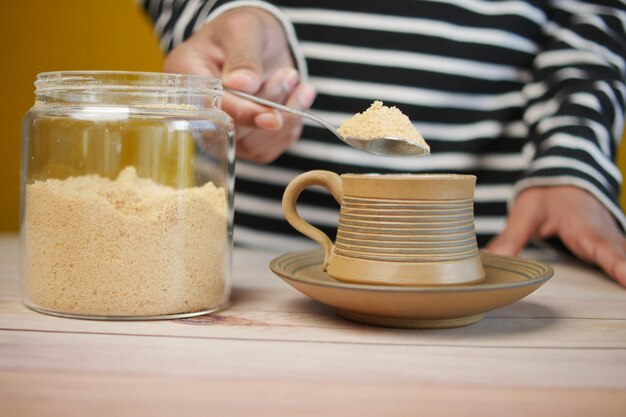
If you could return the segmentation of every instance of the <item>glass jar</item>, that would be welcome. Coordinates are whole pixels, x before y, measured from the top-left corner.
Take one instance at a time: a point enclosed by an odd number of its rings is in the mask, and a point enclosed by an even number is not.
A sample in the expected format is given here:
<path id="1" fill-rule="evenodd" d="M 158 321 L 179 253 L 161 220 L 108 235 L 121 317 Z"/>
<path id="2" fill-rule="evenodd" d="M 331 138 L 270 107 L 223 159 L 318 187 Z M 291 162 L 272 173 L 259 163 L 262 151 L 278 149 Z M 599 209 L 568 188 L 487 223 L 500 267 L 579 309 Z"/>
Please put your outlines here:
<path id="1" fill-rule="evenodd" d="M 231 119 L 218 108 L 222 93 L 221 81 L 211 78 L 172 74 L 117 72 L 50 72 L 38 74 L 35 84 L 36 102 L 23 119 L 21 195 L 21 264 L 20 277 L 24 303 L 32 309 L 49 314 L 92 319 L 135 319 L 180 318 L 212 312 L 225 306 L 230 298 L 234 168 L 234 148 Z"/>

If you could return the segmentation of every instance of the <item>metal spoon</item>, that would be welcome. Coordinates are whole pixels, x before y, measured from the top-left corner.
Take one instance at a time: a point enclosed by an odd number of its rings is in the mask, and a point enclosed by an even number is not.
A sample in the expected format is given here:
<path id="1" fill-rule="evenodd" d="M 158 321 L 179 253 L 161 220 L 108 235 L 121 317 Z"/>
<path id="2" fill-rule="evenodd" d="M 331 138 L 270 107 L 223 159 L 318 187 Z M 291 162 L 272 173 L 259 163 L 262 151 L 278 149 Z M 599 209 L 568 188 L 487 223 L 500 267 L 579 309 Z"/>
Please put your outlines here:
<path id="1" fill-rule="evenodd" d="M 349 137 L 343 137 L 334 127 L 324 120 L 310 113 L 302 111 L 246 93 L 241 91 L 228 88 L 224 88 L 224 90 L 238 97 L 248 100 L 273 108 L 309 119 L 325 127 L 345 143 L 355 148 L 372 154 L 386 156 L 423 156 L 429 154 L 429 150 L 416 142 L 401 138 L 388 137 L 368 139 Z"/>

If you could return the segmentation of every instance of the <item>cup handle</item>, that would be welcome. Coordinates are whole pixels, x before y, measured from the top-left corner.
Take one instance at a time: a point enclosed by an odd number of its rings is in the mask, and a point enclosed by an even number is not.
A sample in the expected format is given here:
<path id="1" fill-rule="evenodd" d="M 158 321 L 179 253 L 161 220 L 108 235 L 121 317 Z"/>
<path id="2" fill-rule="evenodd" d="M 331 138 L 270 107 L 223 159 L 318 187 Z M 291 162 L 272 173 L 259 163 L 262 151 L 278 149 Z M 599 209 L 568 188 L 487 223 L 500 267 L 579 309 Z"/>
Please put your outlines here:
<path id="1" fill-rule="evenodd" d="M 282 201 L 282 209 L 286 219 L 296 230 L 320 244 L 324 250 L 324 264 L 323 268 L 326 272 L 334 246 L 333 243 L 325 233 L 308 223 L 298 214 L 296 204 L 301 192 L 308 187 L 316 185 L 326 188 L 341 206 L 343 193 L 341 177 L 334 172 L 322 170 L 313 170 L 302 174 L 294 178 L 288 185 L 285 190 Z"/>

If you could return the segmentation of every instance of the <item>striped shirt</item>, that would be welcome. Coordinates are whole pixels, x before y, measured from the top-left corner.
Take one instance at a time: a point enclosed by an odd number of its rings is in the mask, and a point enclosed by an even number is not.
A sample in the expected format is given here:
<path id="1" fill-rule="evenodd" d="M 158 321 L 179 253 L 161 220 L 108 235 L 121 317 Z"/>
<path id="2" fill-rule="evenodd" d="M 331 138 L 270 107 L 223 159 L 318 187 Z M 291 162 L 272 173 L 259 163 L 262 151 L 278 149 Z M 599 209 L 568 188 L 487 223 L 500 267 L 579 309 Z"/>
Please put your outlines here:
<path id="1" fill-rule="evenodd" d="M 365 154 L 340 142 L 324 128 L 306 122 L 300 139 L 272 164 L 265 166 L 238 160 L 236 169 L 235 238 L 238 243 L 293 250 L 308 246 L 305 239 L 285 222 L 279 204 L 286 184 L 298 174 L 312 169 L 324 169 L 340 173 L 469 173 L 477 176 L 475 203 L 476 228 L 479 245 L 483 245 L 504 227 L 508 202 L 528 186 L 573 185 L 592 193 L 614 216 L 624 229 L 626 221 L 617 201 L 622 179 L 615 162 L 616 148 L 623 132 L 626 95 L 626 3 L 622 0 L 577 1 L 573 0 L 500 0 L 315 0 L 260 1 L 142 0 L 166 51 L 180 44 L 207 20 L 234 7 L 249 6 L 262 7 L 274 14 L 283 24 L 300 70 L 319 93 L 311 111 L 336 126 L 377 99 L 400 108 L 429 142 L 432 154 L 425 158 L 389 158 Z M 323 190 L 304 191 L 299 200 L 299 211 L 305 219 L 334 237 L 338 216 L 337 203 Z"/>

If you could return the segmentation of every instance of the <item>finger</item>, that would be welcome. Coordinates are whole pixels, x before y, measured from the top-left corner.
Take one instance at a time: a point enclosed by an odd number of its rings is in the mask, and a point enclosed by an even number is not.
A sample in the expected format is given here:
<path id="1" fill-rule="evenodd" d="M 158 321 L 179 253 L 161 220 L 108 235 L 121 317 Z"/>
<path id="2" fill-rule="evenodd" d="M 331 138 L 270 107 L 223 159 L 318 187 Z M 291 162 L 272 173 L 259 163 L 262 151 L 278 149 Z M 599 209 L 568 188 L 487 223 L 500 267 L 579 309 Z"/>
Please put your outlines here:
<path id="1" fill-rule="evenodd" d="M 618 229 L 614 223 L 611 228 L 603 224 L 599 230 L 597 225 L 583 221 L 568 227 L 563 227 L 560 233 L 563 243 L 567 245 L 574 254 L 586 261 L 596 264 L 606 271 L 602 265 L 608 265 L 607 261 L 616 257 L 626 259 L 626 240 Z"/>
<path id="2" fill-rule="evenodd" d="M 241 144 L 241 155 L 245 154 L 247 158 L 255 161 L 259 163 L 268 163 L 274 160 L 278 157 L 293 143 L 299 138 L 302 131 L 302 118 L 285 112 L 283 126 L 280 131 L 268 138 L 257 134 L 248 136 L 244 138 Z M 300 84 L 287 99 L 286 104 L 291 107 L 303 110 L 308 109 L 314 101 L 316 93 L 314 89 L 308 84 Z"/>
<path id="3" fill-rule="evenodd" d="M 269 76 L 257 94 L 260 97 L 279 103 L 285 103 L 296 87 L 299 80 L 299 74 L 297 70 L 291 67 L 282 67 Z"/>
<path id="4" fill-rule="evenodd" d="M 241 158 L 259 163 L 268 163 L 274 160 L 279 156 L 295 141 L 299 138 L 302 130 L 302 121 L 300 117 L 288 113 L 284 113 L 284 122 L 282 128 L 276 132 L 270 132 L 238 126 L 237 129 L 237 156 Z M 309 108 L 314 100 L 316 92 L 309 84 L 300 84 L 289 96 L 285 104 L 291 107 L 304 110 Z"/>
<path id="5" fill-rule="evenodd" d="M 624 248 L 625 243 L 623 238 L 619 238 L 620 242 L 616 242 L 602 234 L 597 233 L 593 231 L 588 231 L 579 235 L 571 248 L 575 254 L 589 260 L 597 265 L 611 277 L 626 286 L 626 251 Z"/>
<path id="6" fill-rule="evenodd" d="M 557 232 L 563 243 L 578 257 L 588 262 L 597 264 L 597 243 L 603 241 L 609 242 L 615 247 L 617 251 L 626 254 L 624 236 L 614 219 L 594 197 L 584 192 L 580 192 L 576 195 L 570 190 L 566 198 L 561 194 L 560 202 L 566 201 L 570 209 L 559 214 L 557 221 L 555 216 L 551 217 L 558 223 Z"/>
<path id="7" fill-rule="evenodd" d="M 507 223 L 504 229 L 499 235 L 492 239 L 484 249 L 487 252 L 503 255 L 513 256 L 518 254 L 522 250 L 544 221 L 545 215 L 541 207 L 522 203 L 523 199 L 517 201 L 523 204 L 517 204 L 508 216 Z"/>
<path id="8" fill-rule="evenodd" d="M 623 286 L 626 287 L 626 260 L 622 259 L 621 259 L 612 267 L 613 271 L 611 275 L 613 279 L 614 279 Z"/>
<path id="9" fill-rule="evenodd" d="M 280 130 L 283 126 L 283 115 L 278 111 L 273 110 L 267 113 L 263 113 L 258 115 L 254 117 L 254 122 L 257 127 L 261 129 L 275 131 Z"/>
<path id="10" fill-rule="evenodd" d="M 558 235 L 562 243 L 576 256 L 582 260 L 589 263 L 596 264 L 596 263 L 592 256 L 594 248 L 594 235 L 593 230 L 579 223 L 573 224 L 568 224 L 565 220 L 562 225 L 558 229 Z"/>
<path id="11" fill-rule="evenodd" d="M 299 78 L 299 74 L 294 68 L 288 67 L 283 67 L 275 72 L 263 85 L 261 89 L 256 95 L 278 103 L 283 103 L 287 99 L 294 89 L 298 82 Z M 277 130 L 283 127 L 283 118 L 290 115 L 275 111 L 260 114 L 254 118 L 257 127 L 268 130 Z"/>
<path id="12" fill-rule="evenodd" d="M 276 130 L 281 129 L 283 125 L 287 125 L 286 130 L 289 130 L 293 124 L 301 125 L 301 119 L 300 117 L 287 112 L 275 112 L 271 116 L 263 114 L 255 117 L 255 122 L 258 127 L 269 130 Z M 288 98 L 285 104 L 289 107 L 301 110 L 305 110 L 309 108 L 314 100 L 316 94 L 314 89 L 309 84 L 300 84 Z"/>
<path id="13" fill-rule="evenodd" d="M 169 53 L 164 62 L 164 72 L 169 73 L 191 74 L 195 75 L 221 77 L 220 63 L 221 59 L 221 51 L 213 45 L 203 43 L 199 45 L 195 37 L 191 37 L 189 41 L 178 46 Z"/>
<path id="14" fill-rule="evenodd" d="M 276 132 L 267 131 L 256 129 L 250 129 L 247 135 L 238 138 L 236 144 L 236 154 L 238 158 L 262 164 L 271 162 L 277 158 L 284 151 L 283 140 L 277 137 Z"/>
<path id="15" fill-rule="evenodd" d="M 258 104 L 250 102 L 242 98 L 229 95 L 229 99 L 224 101 L 224 110 L 230 114 L 238 125 L 252 127 L 254 126 L 262 129 L 275 131 L 281 128 L 283 124 L 283 116 L 280 112 Z M 298 83 L 299 75 L 295 69 L 290 67 L 283 67 L 275 72 L 263 85 L 263 86 L 256 95 L 282 104 Z"/>
<path id="16" fill-rule="evenodd" d="M 315 97 L 315 90 L 308 84 L 297 84 L 300 75 L 296 70 L 290 67 L 284 67 L 274 72 L 274 73 L 257 94 L 273 101 L 282 103 L 285 97 L 295 97 L 295 101 L 289 101 L 286 105 L 301 109 L 309 108 Z M 281 129 L 283 125 L 283 120 L 288 114 L 254 103 L 227 93 L 223 102 L 223 109 L 230 114 L 237 125 L 275 131 Z M 295 90 L 294 85 L 298 85 Z"/>
<path id="17" fill-rule="evenodd" d="M 300 110 L 308 110 L 312 105 L 316 97 L 316 91 L 310 84 L 306 83 L 302 83 L 298 85 L 298 86 L 289 97 L 287 100 L 286 105 Z M 299 117 L 295 116 L 299 121 Z"/>
<path id="18" fill-rule="evenodd" d="M 273 132 L 249 129 L 245 129 L 242 136 L 238 137 L 237 142 L 237 156 L 249 160 L 259 163 L 268 163 L 273 161 L 281 155 L 293 142 L 299 138 L 301 131 L 301 123 L 295 125 L 291 124 L 288 126 L 284 126 L 279 132 Z"/>
<path id="19" fill-rule="evenodd" d="M 222 104 L 222 109 L 231 116 L 234 122 L 237 127 L 244 127 L 259 128 L 271 130 L 281 129 L 283 118 L 279 111 L 257 104 L 235 96 L 226 91 Z M 257 124 L 257 118 L 261 116 Z"/>
<path id="20" fill-rule="evenodd" d="M 222 104 L 222 109 L 232 117 L 235 125 L 240 126 L 258 127 L 263 129 L 274 130 L 280 129 L 282 125 L 282 117 L 279 112 L 266 107 L 234 96 L 226 92 Z M 220 72 L 215 62 L 204 58 L 196 54 L 191 54 L 184 50 L 179 53 L 173 51 L 167 59 L 165 64 L 165 71 L 170 72 L 208 76 L 219 76 Z"/>
<path id="21" fill-rule="evenodd" d="M 246 14 L 236 14 L 226 21 L 224 26 L 225 34 L 219 38 L 225 53 L 225 58 L 222 69 L 222 78 L 225 86 L 238 89 L 252 94 L 257 93 L 263 83 L 264 73 L 262 56 L 263 50 L 263 42 L 262 29 L 256 19 Z"/>
<path id="22" fill-rule="evenodd" d="M 549 238 L 558 235 L 559 224 L 558 219 L 553 219 L 555 218 L 551 217 L 545 220 L 540 226 L 537 231 L 537 235 L 541 238 Z"/>

